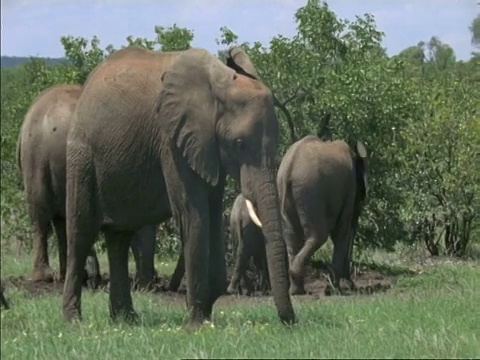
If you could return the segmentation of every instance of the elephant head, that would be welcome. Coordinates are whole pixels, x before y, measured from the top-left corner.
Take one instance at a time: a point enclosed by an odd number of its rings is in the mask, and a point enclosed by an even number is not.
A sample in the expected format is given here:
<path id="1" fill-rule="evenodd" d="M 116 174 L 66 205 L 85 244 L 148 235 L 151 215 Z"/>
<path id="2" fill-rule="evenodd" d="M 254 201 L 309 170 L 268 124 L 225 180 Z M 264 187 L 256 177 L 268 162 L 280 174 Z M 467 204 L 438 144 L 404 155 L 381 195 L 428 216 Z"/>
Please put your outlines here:
<path id="1" fill-rule="evenodd" d="M 279 134 L 279 125 L 275 114 L 271 90 L 257 79 L 255 69 L 248 57 L 241 48 L 231 48 L 226 65 L 205 50 L 199 49 L 190 49 L 179 55 L 177 60 L 162 74 L 162 87 L 156 112 L 166 121 L 162 136 L 168 137 L 170 143 L 175 145 L 194 172 L 213 188 L 220 183 L 225 173 L 239 181 L 242 194 L 246 198 L 255 221 L 261 224 L 266 240 L 266 247 L 274 300 L 281 319 L 287 322 L 293 322 L 295 316 L 288 292 L 289 286 L 287 254 L 282 234 L 276 179 L 275 159 Z"/>

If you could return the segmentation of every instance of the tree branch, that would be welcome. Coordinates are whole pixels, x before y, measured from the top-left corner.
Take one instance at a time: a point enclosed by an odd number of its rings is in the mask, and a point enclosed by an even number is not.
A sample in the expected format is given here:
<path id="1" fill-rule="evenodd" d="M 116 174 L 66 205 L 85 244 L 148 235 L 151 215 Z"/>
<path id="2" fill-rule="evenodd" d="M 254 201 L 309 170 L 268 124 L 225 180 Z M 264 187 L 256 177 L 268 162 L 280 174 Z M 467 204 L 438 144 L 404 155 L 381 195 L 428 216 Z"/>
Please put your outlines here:
<path id="1" fill-rule="evenodd" d="M 294 123 L 292 117 L 290 113 L 286 107 L 286 104 L 291 101 L 297 96 L 295 95 L 294 95 L 283 103 L 281 103 L 275 95 L 276 94 L 272 92 L 274 103 L 274 105 L 278 107 L 284 114 L 286 118 L 288 126 L 290 130 L 290 135 L 291 143 L 293 144 L 297 139 L 295 132 Z"/>

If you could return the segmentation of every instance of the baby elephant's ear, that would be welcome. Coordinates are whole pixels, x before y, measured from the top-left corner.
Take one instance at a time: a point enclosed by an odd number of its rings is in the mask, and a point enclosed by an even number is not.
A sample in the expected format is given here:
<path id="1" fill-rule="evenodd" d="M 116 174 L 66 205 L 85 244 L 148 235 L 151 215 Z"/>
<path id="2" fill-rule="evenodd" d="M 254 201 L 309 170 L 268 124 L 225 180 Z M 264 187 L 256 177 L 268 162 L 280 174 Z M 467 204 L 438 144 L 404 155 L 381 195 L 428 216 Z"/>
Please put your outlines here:
<path id="1" fill-rule="evenodd" d="M 255 79 L 259 79 L 258 74 L 252 62 L 244 50 L 244 49 L 238 46 L 234 46 L 228 50 L 228 55 L 226 65 L 233 69 L 237 72 L 244 75 L 251 77 Z"/>
<path id="2" fill-rule="evenodd" d="M 365 159 L 367 156 L 367 151 L 363 143 L 359 141 L 357 141 L 356 144 L 356 151 L 357 155 L 363 159 Z"/>

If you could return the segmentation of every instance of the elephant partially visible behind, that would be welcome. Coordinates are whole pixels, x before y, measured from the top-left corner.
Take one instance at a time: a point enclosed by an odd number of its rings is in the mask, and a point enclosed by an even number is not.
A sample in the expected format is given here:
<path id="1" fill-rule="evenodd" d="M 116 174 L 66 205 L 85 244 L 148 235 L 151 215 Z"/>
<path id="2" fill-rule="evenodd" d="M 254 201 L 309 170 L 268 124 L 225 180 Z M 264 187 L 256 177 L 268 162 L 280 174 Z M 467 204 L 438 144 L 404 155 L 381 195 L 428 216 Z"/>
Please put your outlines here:
<path id="1" fill-rule="evenodd" d="M 239 281 L 243 279 L 248 295 L 252 294 L 255 289 L 248 277 L 246 272 L 250 258 L 252 258 L 256 269 L 260 274 L 261 289 L 264 293 L 269 290 L 270 286 L 265 245 L 265 239 L 262 230 L 252 219 L 249 214 L 244 196 L 239 193 L 233 204 L 230 215 L 230 232 L 232 245 L 237 247 L 235 258 L 235 263 L 231 280 L 227 292 L 234 293 L 239 285 Z"/>
<path id="2" fill-rule="evenodd" d="M 41 93 L 33 102 L 25 116 L 19 135 L 17 147 L 17 156 L 18 166 L 23 178 L 29 215 L 32 223 L 34 260 L 32 275 L 32 281 L 53 281 L 53 275 L 49 262 L 47 241 L 53 227 L 57 235 L 60 267 L 59 276 L 61 280 L 65 279 L 67 250 L 66 235 L 65 205 L 66 197 L 66 147 L 67 135 L 70 128 L 75 107 L 82 91 L 82 85 L 61 84 L 50 87 Z M 137 264 L 137 270 L 142 267 L 139 277 L 140 286 L 146 286 L 153 278 L 153 255 L 155 236 L 154 226 L 139 230 L 132 247 Z M 86 265 L 88 276 L 95 287 L 100 277 L 99 265 L 96 253 L 93 246 L 90 251 L 90 258 Z"/>
<path id="3" fill-rule="evenodd" d="M 350 264 L 353 239 L 355 235 L 361 208 L 367 194 L 367 152 L 362 143 L 358 142 L 352 146 L 343 141 L 323 141 L 314 136 L 307 136 L 292 145 L 287 151 L 279 167 L 277 178 L 277 184 L 280 198 L 282 215 L 285 220 L 285 236 L 290 266 L 290 294 L 304 294 L 304 273 L 306 261 L 326 242 L 330 234 L 334 247 L 332 260 L 333 274 L 333 287 L 338 288 L 341 277 L 349 281 L 351 286 L 355 287 L 350 277 Z"/>

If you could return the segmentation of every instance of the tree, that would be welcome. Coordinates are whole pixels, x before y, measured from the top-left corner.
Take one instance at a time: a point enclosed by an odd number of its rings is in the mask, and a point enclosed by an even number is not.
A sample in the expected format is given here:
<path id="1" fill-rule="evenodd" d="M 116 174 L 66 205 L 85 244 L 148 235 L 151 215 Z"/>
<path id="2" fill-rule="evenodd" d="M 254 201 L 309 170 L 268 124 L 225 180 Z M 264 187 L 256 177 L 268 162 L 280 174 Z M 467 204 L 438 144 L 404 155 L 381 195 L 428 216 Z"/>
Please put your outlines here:
<path id="1" fill-rule="evenodd" d="M 469 29 L 471 32 L 471 42 L 475 47 L 480 48 L 480 14 L 476 14 L 478 15 L 473 19 Z"/>

